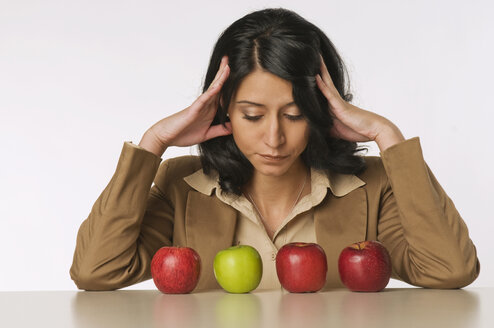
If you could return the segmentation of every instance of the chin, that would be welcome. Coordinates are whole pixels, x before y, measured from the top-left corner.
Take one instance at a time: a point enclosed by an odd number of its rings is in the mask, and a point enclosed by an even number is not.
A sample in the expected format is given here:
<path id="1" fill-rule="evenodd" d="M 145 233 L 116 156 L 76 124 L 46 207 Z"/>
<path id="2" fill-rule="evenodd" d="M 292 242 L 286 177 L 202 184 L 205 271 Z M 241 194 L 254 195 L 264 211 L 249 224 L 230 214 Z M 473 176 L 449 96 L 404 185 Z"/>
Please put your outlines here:
<path id="1" fill-rule="evenodd" d="M 255 163 L 257 164 L 253 165 L 255 170 L 261 174 L 265 176 L 279 177 L 283 176 L 288 172 L 291 165 L 290 166 L 286 165 L 268 165 Z"/>
<path id="2" fill-rule="evenodd" d="M 294 157 L 293 155 L 284 160 L 280 162 L 273 162 L 266 160 L 264 160 L 257 155 L 249 156 L 248 159 L 254 168 L 255 171 L 265 176 L 276 177 L 280 177 L 284 176 L 289 173 L 293 169 L 300 164 L 298 160 L 300 160 L 299 156 Z"/>

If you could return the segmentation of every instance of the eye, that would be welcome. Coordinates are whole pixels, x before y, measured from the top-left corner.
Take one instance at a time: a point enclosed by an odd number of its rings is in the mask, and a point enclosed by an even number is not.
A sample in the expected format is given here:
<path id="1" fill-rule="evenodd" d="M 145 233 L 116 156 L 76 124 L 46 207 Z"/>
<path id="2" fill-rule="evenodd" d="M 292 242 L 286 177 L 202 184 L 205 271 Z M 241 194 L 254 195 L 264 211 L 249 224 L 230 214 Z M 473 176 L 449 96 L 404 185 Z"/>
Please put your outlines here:
<path id="1" fill-rule="evenodd" d="M 244 115 L 243 118 L 248 120 L 251 121 L 257 121 L 262 117 L 261 115 L 255 116 Z"/>
<path id="2" fill-rule="evenodd" d="M 302 114 L 298 115 L 291 115 L 285 114 L 285 117 L 289 119 L 289 120 L 296 121 L 301 120 L 305 117 Z"/>

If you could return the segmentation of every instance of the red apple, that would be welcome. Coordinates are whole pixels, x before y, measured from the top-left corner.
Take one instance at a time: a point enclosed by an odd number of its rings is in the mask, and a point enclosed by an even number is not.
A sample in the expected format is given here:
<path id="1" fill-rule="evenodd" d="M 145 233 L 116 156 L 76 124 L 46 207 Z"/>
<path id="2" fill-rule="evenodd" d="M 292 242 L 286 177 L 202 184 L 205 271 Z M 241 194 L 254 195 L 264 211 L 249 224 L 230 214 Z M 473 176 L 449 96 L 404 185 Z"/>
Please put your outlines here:
<path id="1" fill-rule="evenodd" d="M 392 270 L 390 254 L 380 241 L 362 241 L 353 244 L 343 249 L 339 256 L 338 265 L 339 274 L 342 282 L 346 287 L 352 291 L 371 292 L 377 292 L 385 288 L 390 279 Z"/>
<path id="2" fill-rule="evenodd" d="M 168 294 L 181 294 L 190 293 L 196 286 L 199 279 L 201 267 L 201 261 L 199 255 L 194 249 L 187 247 L 162 247 L 154 255 L 151 262 L 151 274 L 156 287 L 162 292 Z"/>
<path id="3" fill-rule="evenodd" d="M 276 268 L 278 277 L 281 284 L 285 289 L 292 293 L 315 292 L 324 287 L 326 281 L 327 265 L 326 255 L 322 247 L 315 243 L 295 242 L 284 245 L 280 248 L 276 257 Z"/>

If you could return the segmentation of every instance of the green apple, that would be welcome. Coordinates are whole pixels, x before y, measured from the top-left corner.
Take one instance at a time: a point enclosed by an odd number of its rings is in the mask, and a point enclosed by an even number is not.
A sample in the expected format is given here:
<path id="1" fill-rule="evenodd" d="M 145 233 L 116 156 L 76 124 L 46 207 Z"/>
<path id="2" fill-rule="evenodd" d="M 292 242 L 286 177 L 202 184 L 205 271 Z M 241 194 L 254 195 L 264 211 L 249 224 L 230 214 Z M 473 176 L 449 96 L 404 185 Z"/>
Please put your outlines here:
<path id="1" fill-rule="evenodd" d="M 262 261 L 258 252 L 254 247 L 247 245 L 238 245 L 219 251 L 214 258 L 214 274 L 216 279 L 222 288 L 228 292 L 233 293 L 247 293 L 258 287 L 262 277 Z"/>

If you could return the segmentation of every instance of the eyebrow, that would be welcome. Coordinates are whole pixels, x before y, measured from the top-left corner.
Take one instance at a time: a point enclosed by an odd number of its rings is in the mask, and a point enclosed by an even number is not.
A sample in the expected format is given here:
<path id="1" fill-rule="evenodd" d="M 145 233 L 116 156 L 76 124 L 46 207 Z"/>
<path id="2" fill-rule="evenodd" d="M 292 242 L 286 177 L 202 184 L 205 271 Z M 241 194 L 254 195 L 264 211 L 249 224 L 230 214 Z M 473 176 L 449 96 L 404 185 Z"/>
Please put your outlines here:
<path id="1" fill-rule="evenodd" d="M 260 107 L 265 107 L 265 105 L 253 102 L 246 100 L 240 100 L 242 101 L 237 101 L 236 104 L 248 104 Z M 282 106 L 282 108 L 285 107 L 292 105 L 296 104 L 295 103 L 294 101 L 291 102 L 286 104 Z"/>

